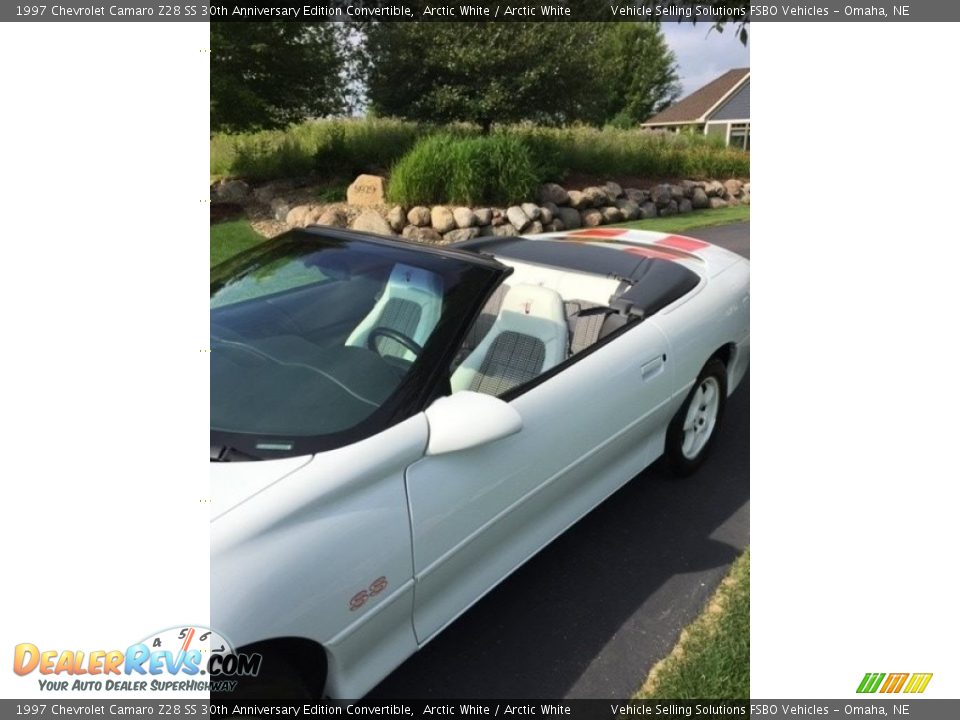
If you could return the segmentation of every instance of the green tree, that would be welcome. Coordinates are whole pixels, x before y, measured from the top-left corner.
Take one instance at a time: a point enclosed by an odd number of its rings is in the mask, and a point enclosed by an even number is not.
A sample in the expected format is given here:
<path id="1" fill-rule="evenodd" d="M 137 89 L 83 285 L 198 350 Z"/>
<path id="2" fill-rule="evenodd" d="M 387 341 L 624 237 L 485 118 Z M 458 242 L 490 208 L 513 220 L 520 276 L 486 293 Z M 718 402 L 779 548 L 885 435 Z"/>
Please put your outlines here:
<path id="1" fill-rule="evenodd" d="M 579 121 L 602 124 L 616 119 L 622 124 L 641 122 L 677 97 L 678 90 L 675 58 L 666 45 L 658 25 L 651 23 L 381 23 L 367 26 L 361 64 L 373 113 L 437 122 L 468 121 L 479 124 L 487 133 L 492 124 L 527 120 L 544 123 L 566 123 Z"/>
<path id="2" fill-rule="evenodd" d="M 629 127 L 642 122 L 677 99 L 680 89 L 676 58 L 665 42 L 660 26 L 654 23 L 638 22 L 634 23 L 610 23 L 604 26 L 603 42 L 599 46 L 596 61 L 599 69 L 598 79 L 605 91 L 599 119 L 621 127 Z"/>
<path id="3" fill-rule="evenodd" d="M 335 23 L 291 23 L 278 22 L 214 22 L 210 23 L 211 45 L 211 129 L 215 131 L 238 131 L 281 127 L 304 119 L 339 113 L 345 108 L 344 87 L 345 54 L 339 36 L 340 30 Z"/>
<path id="4" fill-rule="evenodd" d="M 425 23 L 375 23 L 366 27 L 362 67 L 371 108 L 374 113 L 435 122 L 471 121 L 488 131 L 493 123 L 527 120 L 550 123 L 572 121 L 594 114 L 602 95 L 594 82 L 591 51 L 601 38 L 594 23 L 497 23 L 481 22 Z"/>

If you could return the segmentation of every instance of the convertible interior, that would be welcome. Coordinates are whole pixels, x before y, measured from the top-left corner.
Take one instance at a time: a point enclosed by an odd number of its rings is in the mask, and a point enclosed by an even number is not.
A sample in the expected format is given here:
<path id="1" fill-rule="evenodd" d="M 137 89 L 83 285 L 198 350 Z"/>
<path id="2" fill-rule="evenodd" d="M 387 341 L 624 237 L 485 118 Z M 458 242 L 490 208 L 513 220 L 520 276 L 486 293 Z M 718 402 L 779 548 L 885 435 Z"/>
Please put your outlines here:
<path id="1" fill-rule="evenodd" d="M 298 435 L 335 432 L 356 426 L 384 403 L 401 384 L 442 318 L 448 298 L 440 274 L 400 262 L 380 263 L 343 272 L 305 267 L 292 287 L 214 306 L 212 310 L 212 382 L 231 391 L 218 393 L 211 405 L 213 428 L 229 432 Z M 452 392 L 467 390 L 494 395 L 503 394 L 535 378 L 631 322 L 637 322 L 695 286 L 697 275 L 674 263 L 662 260 L 659 282 L 643 259 L 605 248 L 598 256 L 564 243 L 564 251 L 582 264 L 587 257 L 588 267 L 557 267 L 539 257 L 521 259 L 497 252 L 497 260 L 514 268 L 512 274 L 493 292 L 467 334 L 451 367 L 450 383 Z M 543 248 L 546 242 L 520 244 L 524 252 L 533 245 Z M 602 263 L 618 263 L 612 271 Z"/>

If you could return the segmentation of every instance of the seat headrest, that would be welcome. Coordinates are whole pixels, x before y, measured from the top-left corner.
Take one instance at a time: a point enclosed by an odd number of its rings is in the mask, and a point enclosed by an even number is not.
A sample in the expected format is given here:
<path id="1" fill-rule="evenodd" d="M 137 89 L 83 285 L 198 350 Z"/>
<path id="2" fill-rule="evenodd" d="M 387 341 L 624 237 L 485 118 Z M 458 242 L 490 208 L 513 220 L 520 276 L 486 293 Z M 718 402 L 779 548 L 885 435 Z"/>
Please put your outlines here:
<path id="1" fill-rule="evenodd" d="M 396 263 L 388 280 L 387 291 L 404 290 L 410 290 L 428 293 L 433 296 L 442 297 L 442 282 L 439 276 L 429 271 L 400 263 Z"/>
<path id="2" fill-rule="evenodd" d="M 553 319 L 558 318 L 564 318 L 564 310 L 562 297 L 554 290 L 537 285 L 517 284 L 510 287 L 504 297 L 500 310 L 500 317 L 507 313 Z"/>

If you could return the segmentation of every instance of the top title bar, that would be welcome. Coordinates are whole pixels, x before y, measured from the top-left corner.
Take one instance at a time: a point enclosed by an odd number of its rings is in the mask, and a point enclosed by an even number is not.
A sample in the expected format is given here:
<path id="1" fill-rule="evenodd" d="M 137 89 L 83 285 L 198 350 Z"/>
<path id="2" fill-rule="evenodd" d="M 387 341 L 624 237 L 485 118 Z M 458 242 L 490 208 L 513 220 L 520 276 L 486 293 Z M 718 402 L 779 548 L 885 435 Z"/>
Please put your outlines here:
<path id="1" fill-rule="evenodd" d="M 775 3 L 712 0 L 688 2 L 681 0 L 568 0 L 539 3 L 497 0 L 465 0 L 461 2 L 427 2 L 423 0 L 339 0 L 324 2 L 296 2 L 289 0 L 266 3 L 203 2 L 161 3 L 135 1 L 104 3 L 65 0 L 47 4 L 13 4 L 0 6 L 0 21 L 54 22 L 113 21 L 158 22 L 245 22 L 275 20 L 292 21 L 375 22 L 466 22 L 470 21 L 523 22 L 563 21 L 624 22 L 652 21 L 742 24 L 761 21 L 902 22 L 960 21 L 960 4 L 933 1 L 868 4 L 831 0 L 823 2 Z"/>

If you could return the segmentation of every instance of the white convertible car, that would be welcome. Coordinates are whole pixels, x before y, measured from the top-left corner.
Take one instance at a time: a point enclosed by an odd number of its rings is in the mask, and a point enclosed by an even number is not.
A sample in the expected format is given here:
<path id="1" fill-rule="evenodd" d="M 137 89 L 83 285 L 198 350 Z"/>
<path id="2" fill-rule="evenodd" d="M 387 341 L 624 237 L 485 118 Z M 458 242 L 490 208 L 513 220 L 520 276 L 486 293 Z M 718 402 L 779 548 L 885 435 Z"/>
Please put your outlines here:
<path id="1" fill-rule="evenodd" d="M 261 675 L 240 685 L 250 695 L 360 697 L 544 546 L 661 456 L 677 474 L 689 474 L 702 463 L 718 433 L 726 399 L 739 385 L 749 363 L 749 262 L 730 252 L 689 237 L 611 228 L 517 238 L 482 238 L 443 248 L 317 227 L 288 233 L 213 268 L 211 291 L 211 624 L 238 649 L 263 654 Z"/>

